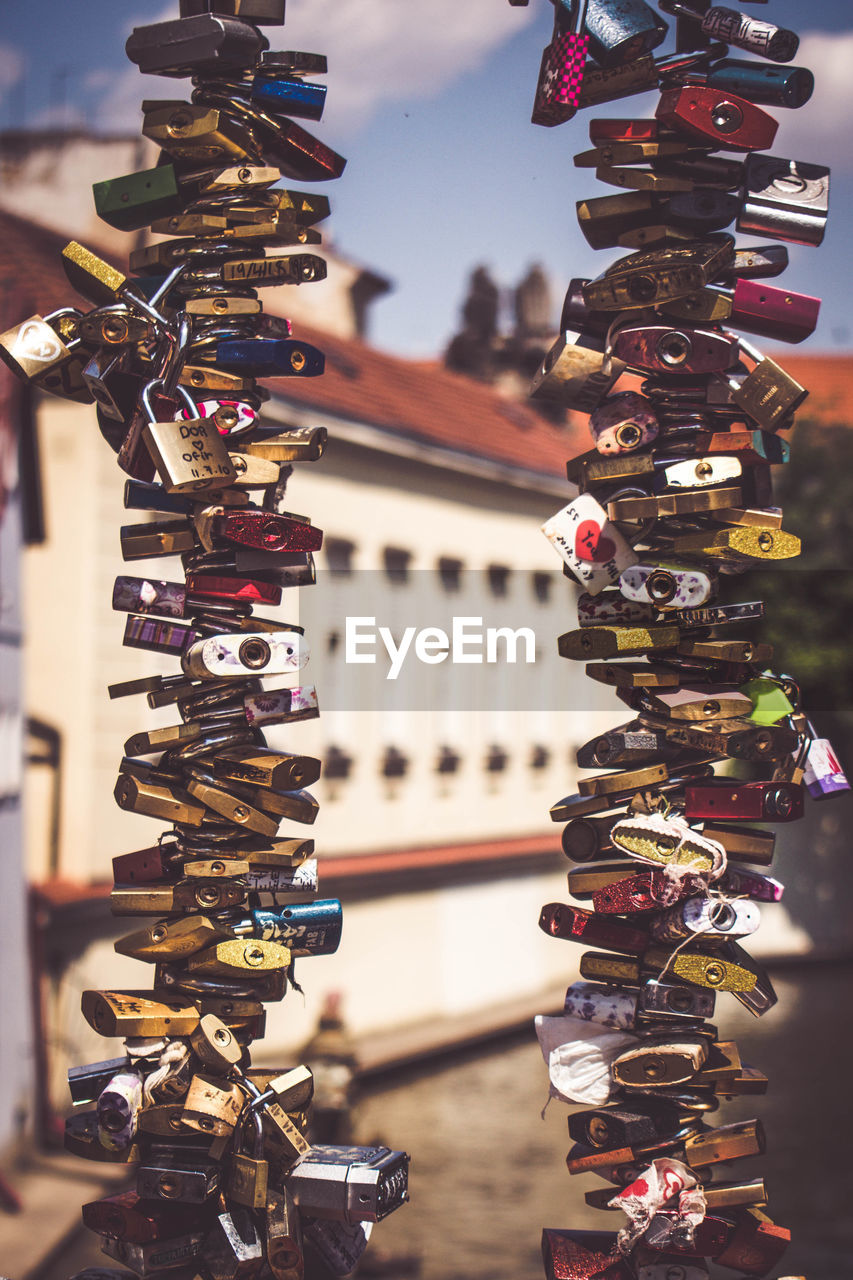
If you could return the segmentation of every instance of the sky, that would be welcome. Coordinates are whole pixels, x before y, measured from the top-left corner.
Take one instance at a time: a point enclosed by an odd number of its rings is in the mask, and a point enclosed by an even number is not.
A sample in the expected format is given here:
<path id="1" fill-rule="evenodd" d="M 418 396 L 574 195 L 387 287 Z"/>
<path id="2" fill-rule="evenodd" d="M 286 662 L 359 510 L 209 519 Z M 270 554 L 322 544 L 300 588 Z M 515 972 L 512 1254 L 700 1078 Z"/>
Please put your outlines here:
<path id="1" fill-rule="evenodd" d="M 273 48 L 326 52 L 329 58 L 328 97 L 323 122 L 307 126 L 349 159 L 343 178 L 322 186 L 332 199 L 333 217 L 327 225 L 340 252 L 390 277 L 395 290 L 372 308 L 370 339 L 381 348 L 419 359 L 440 354 L 456 327 L 470 269 L 484 263 L 507 295 L 531 264 L 541 262 L 553 283 L 555 324 L 565 286 L 572 276 L 598 275 L 621 251 L 591 251 L 576 225 L 575 204 L 578 199 L 616 192 L 572 164 L 573 153 L 587 148 L 590 115 L 652 115 L 656 95 L 624 99 L 550 130 L 529 123 L 542 48 L 550 38 L 553 10 L 548 0 L 531 0 L 528 7 L 511 7 L 506 0 L 288 0 L 286 27 L 265 29 Z M 3 0 L 0 15 L 0 128 L 84 124 L 101 133 L 136 132 L 142 97 L 176 97 L 190 82 L 141 76 L 123 54 L 130 28 L 177 15 L 178 0 Z M 818 331 L 805 345 L 815 351 L 853 350 L 850 289 L 853 192 L 853 11 L 848 0 L 823 0 L 804 7 L 801 0 L 740 0 L 746 11 L 798 31 L 802 40 L 796 63 L 813 69 L 818 88 L 804 109 L 774 111 L 782 123 L 771 154 L 829 164 L 833 171 L 829 228 L 822 250 L 789 245 L 791 264 L 783 279 L 786 287 L 824 299 Z"/>

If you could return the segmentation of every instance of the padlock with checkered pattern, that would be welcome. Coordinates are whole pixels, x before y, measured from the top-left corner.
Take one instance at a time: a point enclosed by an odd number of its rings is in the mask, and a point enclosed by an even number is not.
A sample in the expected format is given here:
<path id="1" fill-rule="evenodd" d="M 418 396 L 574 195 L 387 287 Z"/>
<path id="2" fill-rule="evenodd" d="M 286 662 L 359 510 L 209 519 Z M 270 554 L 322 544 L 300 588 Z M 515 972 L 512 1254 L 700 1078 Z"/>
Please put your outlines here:
<path id="1" fill-rule="evenodd" d="M 578 0 L 568 20 L 562 5 L 558 6 L 553 37 L 543 53 L 532 116 L 532 123 L 552 127 L 571 119 L 576 113 L 583 79 L 590 37 L 583 32 L 589 0 Z"/>

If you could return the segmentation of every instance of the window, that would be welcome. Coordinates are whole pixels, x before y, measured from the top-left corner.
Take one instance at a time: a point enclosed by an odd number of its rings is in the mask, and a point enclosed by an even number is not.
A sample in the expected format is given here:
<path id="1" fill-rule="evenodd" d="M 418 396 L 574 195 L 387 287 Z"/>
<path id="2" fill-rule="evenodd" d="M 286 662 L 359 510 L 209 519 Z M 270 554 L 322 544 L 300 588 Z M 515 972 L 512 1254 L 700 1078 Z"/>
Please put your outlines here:
<path id="1" fill-rule="evenodd" d="M 448 592 L 456 592 L 460 590 L 461 582 L 461 574 L 463 565 L 461 560 L 449 557 L 441 557 L 438 562 L 438 570 L 442 587 Z"/>
<path id="2" fill-rule="evenodd" d="M 508 567 L 494 564 L 489 566 L 487 571 L 488 577 L 489 588 L 492 594 L 496 597 L 505 597 L 508 592 L 509 579 L 511 571 Z"/>
<path id="3" fill-rule="evenodd" d="M 393 746 L 389 746 L 384 753 L 381 770 L 384 777 L 389 778 L 402 778 L 409 769 L 409 758 Z"/>
<path id="4" fill-rule="evenodd" d="M 327 780 L 336 779 L 346 779 L 350 774 L 354 760 L 347 752 L 335 745 L 331 745 L 325 752 L 323 762 L 323 775 Z"/>
<path id="5" fill-rule="evenodd" d="M 532 584 L 534 597 L 540 603 L 544 604 L 548 602 L 550 598 L 552 575 L 547 572 L 534 572 L 532 576 Z"/>
<path id="6" fill-rule="evenodd" d="M 409 571 L 409 565 L 412 558 L 412 553 L 403 549 L 391 547 L 386 547 L 383 554 L 384 569 L 389 582 L 399 586 L 407 583 Z"/>
<path id="7" fill-rule="evenodd" d="M 346 539 L 327 536 L 324 540 L 324 548 L 329 569 L 331 573 L 337 576 L 346 576 L 352 574 L 353 570 L 352 560 L 356 545 L 351 541 Z"/>

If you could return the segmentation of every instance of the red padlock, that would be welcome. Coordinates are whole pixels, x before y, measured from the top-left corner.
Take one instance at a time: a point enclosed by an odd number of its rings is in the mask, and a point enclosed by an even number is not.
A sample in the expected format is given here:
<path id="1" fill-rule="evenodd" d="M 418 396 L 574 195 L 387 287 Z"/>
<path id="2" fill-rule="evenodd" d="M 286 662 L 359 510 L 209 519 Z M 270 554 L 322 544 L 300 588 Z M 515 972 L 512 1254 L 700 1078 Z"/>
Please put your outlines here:
<path id="1" fill-rule="evenodd" d="M 692 134 L 709 141 L 719 148 L 740 151 L 764 150 L 772 146 L 779 123 L 771 116 L 744 98 L 702 85 L 685 85 L 662 92 L 655 117 L 667 127 Z"/>

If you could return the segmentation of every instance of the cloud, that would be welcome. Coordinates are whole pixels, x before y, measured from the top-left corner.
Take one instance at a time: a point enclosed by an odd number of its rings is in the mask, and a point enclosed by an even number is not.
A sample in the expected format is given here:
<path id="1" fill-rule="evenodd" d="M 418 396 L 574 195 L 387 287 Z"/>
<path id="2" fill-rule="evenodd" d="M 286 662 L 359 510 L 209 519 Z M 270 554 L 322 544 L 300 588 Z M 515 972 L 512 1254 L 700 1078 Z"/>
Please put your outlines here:
<path id="1" fill-rule="evenodd" d="M 461 75 L 476 69 L 498 45 L 512 38 L 533 16 L 531 9 L 513 8 L 497 0 L 429 0 L 429 4 L 400 0 L 288 0 L 285 28 L 263 27 L 272 47 L 322 52 L 328 55 L 330 71 L 328 103 L 322 126 L 331 125 L 337 135 L 351 133 L 363 125 L 385 102 L 434 96 Z M 107 121 L 111 133 L 139 128 L 139 104 L 142 97 L 169 98 L 186 82 L 141 76 L 134 67 L 117 74 L 97 104 L 94 122 Z M 165 12 L 148 22 L 174 17 L 173 2 Z"/>
<path id="2" fill-rule="evenodd" d="M 781 124 L 772 150 L 773 154 L 830 165 L 836 172 L 853 173 L 853 153 L 850 148 L 847 123 L 853 110 L 853 30 L 835 33 L 807 32 L 801 38 L 795 65 L 810 67 L 815 73 L 815 89 L 812 97 L 805 107 L 795 110 L 769 109 Z"/>
<path id="3" fill-rule="evenodd" d="M 329 117 L 336 127 L 357 127 L 364 123 L 383 102 L 435 95 L 460 76 L 479 67 L 494 49 L 514 36 L 533 16 L 532 9 L 512 8 L 499 0 L 431 0 L 429 4 L 399 0 L 289 0 L 286 47 L 323 50 L 328 55 L 330 71 Z"/>
<path id="4" fill-rule="evenodd" d="M 22 50 L 17 47 L 0 41 L 0 96 L 16 86 L 22 77 L 27 63 L 26 56 Z"/>

